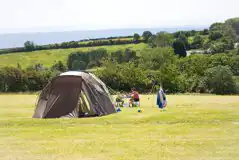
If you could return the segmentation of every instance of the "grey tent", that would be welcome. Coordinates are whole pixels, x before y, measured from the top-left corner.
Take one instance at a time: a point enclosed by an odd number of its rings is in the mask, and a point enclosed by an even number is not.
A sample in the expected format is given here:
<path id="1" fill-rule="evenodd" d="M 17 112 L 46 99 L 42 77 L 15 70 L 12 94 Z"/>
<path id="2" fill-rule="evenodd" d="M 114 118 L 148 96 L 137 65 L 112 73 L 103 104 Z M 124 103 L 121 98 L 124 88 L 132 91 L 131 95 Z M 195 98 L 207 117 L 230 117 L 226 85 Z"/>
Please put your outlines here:
<path id="1" fill-rule="evenodd" d="M 105 84 L 93 74 L 86 72 L 70 71 L 61 74 L 53 79 L 42 91 L 37 102 L 35 112 L 32 118 L 76 118 L 92 116 L 102 116 L 114 113 L 116 112 L 110 95 L 107 88 Z"/>

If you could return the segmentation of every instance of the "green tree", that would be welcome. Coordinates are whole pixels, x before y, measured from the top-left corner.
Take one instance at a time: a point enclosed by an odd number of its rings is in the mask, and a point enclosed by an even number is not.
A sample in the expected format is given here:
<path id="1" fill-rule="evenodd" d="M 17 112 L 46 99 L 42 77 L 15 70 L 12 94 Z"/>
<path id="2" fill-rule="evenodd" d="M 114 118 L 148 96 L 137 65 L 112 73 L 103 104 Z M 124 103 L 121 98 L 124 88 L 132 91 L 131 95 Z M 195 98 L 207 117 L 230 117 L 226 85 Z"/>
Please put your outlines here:
<path id="1" fill-rule="evenodd" d="M 223 31 L 223 35 L 225 39 L 230 40 L 234 42 L 236 42 L 237 39 L 236 30 L 234 30 L 231 26 L 227 25 L 226 25 Z"/>
<path id="2" fill-rule="evenodd" d="M 230 65 L 232 71 L 235 76 L 239 76 L 239 49 L 238 51 L 238 55 L 234 56 L 229 56 L 230 58 L 230 60 L 228 64 Z"/>
<path id="3" fill-rule="evenodd" d="M 136 43 L 138 43 L 140 39 L 140 35 L 136 33 L 135 33 L 133 37 L 133 41 Z"/>
<path id="4" fill-rule="evenodd" d="M 142 68 L 132 61 L 123 64 L 119 64 L 116 62 L 114 62 L 107 60 L 103 62 L 104 66 L 104 69 L 96 71 L 96 75 L 100 78 L 109 86 L 113 89 L 119 91 L 121 90 L 128 91 L 133 87 L 137 87 L 140 91 L 145 91 L 150 89 L 152 87 L 148 84 L 150 83 L 147 78 L 147 71 Z"/>
<path id="5" fill-rule="evenodd" d="M 172 45 L 173 35 L 169 33 L 165 32 L 161 32 L 157 33 L 153 41 L 154 45 L 158 47 L 168 47 Z"/>
<path id="6" fill-rule="evenodd" d="M 142 35 L 144 41 L 148 42 L 149 38 L 153 35 L 150 31 L 144 31 Z"/>
<path id="7" fill-rule="evenodd" d="M 209 28 L 210 31 L 218 31 L 223 29 L 224 27 L 224 23 L 215 22 L 217 23 L 213 23 Z"/>
<path id="8" fill-rule="evenodd" d="M 0 87 L 3 92 L 17 92 L 21 90 L 21 88 L 24 92 L 26 90 L 23 88 L 22 87 L 24 76 L 22 70 L 16 68 L 10 67 L 5 67 L 1 69 L 0 74 Z"/>
<path id="9" fill-rule="evenodd" d="M 200 32 L 200 35 L 208 35 L 209 34 L 209 30 L 208 29 L 204 29 L 204 30 Z"/>
<path id="10" fill-rule="evenodd" d="M 189 45 L 188 38 L 184 35 L 186 34 L 180 34 L 178 39 L 184 44 L 186 50 L 189 49 Z"/>
<path id="11" fill-rule="evenodd" d="M 170 64 L 172 64 L 176 61 L 176 57 L 173 52 L 173 49 L 170 47 L 158 47 L 160 48 L 146 49 L 141 52 L 142 63 L 141 64 L 146 68 L 144 69 L 148 69 L 157 70 L 162 69 L 166 67 Z"/>
<path id="12" fill-rule="evenodd" d="M 62 61 L 59 61 L 51 67 L 52 70 L 56 70 L 61 72 L 65 72 L 67 69 L 67 68 L 63 63 Z"/>
<path id="13" fill-rule="evenodd" d="M 210 40 L 213 41 L 219 40 L 219 39 L 223 37 L 222 33 L 218 31 L 214 31 L 216 32 L 210 32 L 209 37 Z"/>
<path id="14" fill-rule="evenodd" d="M 208 69 L 209 64 L 211 64 L 212 63 L 210 57 L 210 55 L 194 54 L 196 55 L 187 56 L 189 57 L 182 58 L 177 61 L 178 68 L 181 73 L 185 73 L 186 74 L 190 77 L 193 77 L 194 75 L 203 76 L 206 69 Z"/>
<path id="15" fill-rule="evenodd" d="M 155 43 L 154 42 L 154 41 L 156 37 L 156 35 L 152 35 L 148 40 L 148 45 L 152 48 L 156 47 Z"/>
<path id="16" fill-rule="evenodd" d="M 25 51 L 31 51 L 35 50 L 35 44 L 34 43 L 30 41 L 27 41 L 24 43 L 24 47 Z"/>
<path id="17" fill-rule="evenodd" d="M 224 43 L 219 41 L 220 42 L 215 42 L 211 43 L 210 48 L 210 53 L 214 54 L 218 53 L 222 53 L 225 52 L 226 49 L 224 48 L 226 48 Z"/>
<path id="18" fill-rule="evenodd" d="M 89 58 L 89 60 L 87 61 L 91 62 L 92 61 L 96 61 L 98 63 L 99 62 L 104 58 L 108 56 L 107 50 L 103 48 L 99 48 L 99 49 L 89 51 L 84 54 L 87 54 Z"/>
<path id="19" fill-rule="evenodd" d="M 225 23 L 233 28 L 237 35 L 239 35 L 239 18 L 233 18 L 226 20 L 226 22 Z"/>
<path id="20" fill-rule="evenodd" d="M 129 62 L 129 61 L 137 59 L 136 52 L 128 48 L 126 48 L 124 52 L 124 56 L 123 59 L 124 57 L 124 62 Z"/>
<path id="21" fill-rule="evenodd" d="M 87 66 L 85 62 L 76 60 L 74 60 L 72 64 L 72 70 L 85 70 Z"/>
<path id="22" fill-rule="evenodd" d="M 177 40 L 173 42 L 173 46 L 175 54 L 180 56 L 181 57 L 186 57 L 187 55 L 186 49 L 184 44 L 185 43 L 180 40 L 178 38 Z"/>
<path id="23" fill-rule="evenodd" d="M 111 53 L 111 57 L 113 61 L 117 61 L 118 63 L 122 63 L 123 61 L 123 50 L 118 50 L 116 51 Z"/>
<path id="24" fill-rule="evenodd" d="M 209 38 L 211 41 L 215 41 L 221 39 L 223 37 L 227 39 L 229 39 L 233 41 L 236 41 L 237 37 L 237 29 L 233 27 L 236 27 L 236 23 L 233 23 L 233 20 L 228 20 L 224 23 L 215 23 L 210 26 L 210 29 Z"/>
<path id="25" fill-rule="evenodd" d="M 177 86 L 178 79 L 177 79 L 179 74 L 176 65 L 177 57 L 174 53 L 172 48 L 170 47 L 156 47 L 158 48 L 146 49 L 141 52 L 141 63 L 139 63 L 141 67 L 144 71 L 146 71 L 151 74 L 157 84 L 162 84 L 166 88 L 168 92 L 173 93 L 178 91 L 178 84 Z"/>
<path id="26" fill-rule="evenodd" d="M 203 44 L 203 40 L 201 36 L 195 36 L 193 39 L 192 44 L 191 42 L 191 47 L 189 48 L 193 49 L 196 49 L 201 48 Z"/>
<path id="27" fill-rule="evenodd" d="M 205 72 L 205 75 L 201 83 L 201 86 L 207 90 L 212 93 L 219 94 L 232 94 L 237 92 L 237 88 L 235 80 L 233 78 L 233 74 L 229 67 L 227 66 L 220 66 L 220 65 L 215 67 L 207 69 Z"/>

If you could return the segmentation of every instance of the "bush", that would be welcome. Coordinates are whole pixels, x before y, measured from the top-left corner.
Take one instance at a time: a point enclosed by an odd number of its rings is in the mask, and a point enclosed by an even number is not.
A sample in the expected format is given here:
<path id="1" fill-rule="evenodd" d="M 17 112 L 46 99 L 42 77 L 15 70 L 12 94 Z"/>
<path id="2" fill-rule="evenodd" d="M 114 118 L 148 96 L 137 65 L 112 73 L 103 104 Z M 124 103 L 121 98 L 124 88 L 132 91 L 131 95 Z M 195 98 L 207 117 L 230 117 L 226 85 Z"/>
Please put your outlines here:
<path id="1" fill-rule="evenodd" d="M 25 87 L 23 87 L 23 82 L 25 77 L 24 76 L 21 70 L 16 68 L 10 67 L 4 67 L 6 68 L 2 68 L 0 72 L 1 76 L 0 74 L 1 79 L 0 77 L 1 84 L 0 89 L 1 87 L 1 92 L 16 92 L 20 90 L 26 91 Z"/>
<path id="2" fill-rule="evenodd" d="M 74 60 L 72 63 L 71 71 L 72 70 L 85 70 L 87 66 L 87 65 L 84 61 Z"/>
<path id="3" fill-rule="evenodd" d="M 61 71 L 59 72 L 64 72 L 68 69 L 67 68 L 63 63 L 62 61 L 59 61 L 51 67 L 52 70 Z"/>
<path id="4" fill-rule="evenodd" d="M 92 63 L 89 65 L 90 62 L 95 62 L 95 64 L 101 64 L 100 61 L 104 58 L 108 56 L 107 50 L 103 49 L 95 49 L 97 50 L 93 50 L 85 52 L 79 51 L 80 52 L 75 52 L 71 53 L 68 57 L 67 64 L 69 70 L 85 70 L 88 66 L 88 69 L 91 65 L 93 67 Z"/>
<path id="5" fill-rule="evenodd" d="M 128 48 L 127 48 L 123 51 L 124 50 L 119 50 L 111 53 L 111 59 L 118 62 L 118 63 L 129 62 L 129 61 L 137 59 L 136 52 Z"/>
<path id="6" fill-rule="evenodd" d="M 48 71 L 27 70 L 23 70 L 16 68 L 10 67 L 0 68 L 0 92 L 15 92 L 34 91 L 38 91 L 42 89 L 55 74 L 54 72 Z"/>
<path id="7" fill-rule="evenodd" d="M 125 91 L 129 91 L 132 89 L 131 88 L 135 87 L 140 91 L 142 92 L 147 90 L 149 91 L 151 87 L 151 83 L 147 77 L 147 71 L 146 71 L 138 66 L 133 62 L 126 63 L 122 64 L 114 63 L 112 61 L 108 60 L 104 62 L 104 69 L 102 70 L 97 71 L 96 74 L 100 78 L 109 86 L 113 89 L 117 91 L 123 90 Z"/>
<path id="8" fill-rule="evenodd" d="M 198 49 L 202 47 L 203 41 L 202 37 L 200 36 L 195 36 L 193 39 L 193 41 L 190 46 L 191 49 Z"/>
<path id="9" fill-rule="evenodd" d="M 218 32 L 220 31 L 216 31 L 214 32 L 210 32 L 209 37 L 209 38 L 211 41 L 215 41 L 223 37 L 222 33 Z"/>
<path id="10" fill-rule="evenodd" d="M 237 88 L 236 83 L 233 77 L 233 73 L 232 72 L 228 66 L 223 66 L 219 65 L 219 66 L 207 69 L 205 72 L 205 76 L 204 77 L 202 80 L 201 85 L 204 89 L 211 93 L 220 94 L 233 94 L 237 92 Z"/>
<path id="11" fill-rule="evenodd" d="M 145 69 L 156 70 L 163 69 L 167 67 L 167 66 L 176 62 L 176 57 L 173 52 L 173 49 L 169 47 L 163 47 L 165 48 L 160 48 L 146 49 L 142 51 L 141 52 L 141 63 L 144 67 Z"/>

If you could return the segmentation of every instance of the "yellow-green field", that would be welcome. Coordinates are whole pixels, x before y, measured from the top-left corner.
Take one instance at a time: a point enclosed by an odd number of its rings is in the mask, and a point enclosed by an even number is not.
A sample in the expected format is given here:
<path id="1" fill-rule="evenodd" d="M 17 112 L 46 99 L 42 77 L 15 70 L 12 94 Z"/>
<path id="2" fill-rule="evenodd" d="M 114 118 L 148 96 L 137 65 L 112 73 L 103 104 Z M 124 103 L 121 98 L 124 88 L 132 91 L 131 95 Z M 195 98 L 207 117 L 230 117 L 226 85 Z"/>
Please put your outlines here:
<path id="1" fill-rule="evenodd" d="M 181 95 L 174 95 L 168 96 L 168 106 L 167 110 L 162 112 L 157 108 L 152 106 L 152 96 L 143 96 L 142 101 L 143 113 L 137 113 L 137 109 L 132 109 L 126 108 L 120 113 L 98 118 L 78 119 L 55 119 L 47 120 L 31 118 L 36 100 L 36 95 L 0 95 L 0 160 L 67 160 L 71 159 L 104 160 L 137 160 L 141 159 L 150 160 L 159 159 L 180 160 L 234 160 L 239 159 L 239 96 Z"/>
<path id="2" fill-rule="evenodd" d="M 14 53 L 4 54 L 0 55 L 0 67 L 9 66 L 11 66 L 16 67 L 18 62 L 20 64 L 22 68 L 25 68 L 29 66 L 29 65 L 33 65 L 39 63 L 43 64 L 44 66 L 49 67 L 53 65 L 55 63 L 60 60 L 66 63 L 69 54 L 73 52 L 79 51 L 94 50 L 92 49 L 102 48 L 107 49 L 109 53 L 113 51 L 119 50 L 122 49 L 130 48 L 137 51 L 138 50 L 140 51 L 146 47 L 146 44 L 142 43 L 140 44 L 136 44 L 116 45 L 110 46 L 90 47 L 77 48 L 65 49 L 60 49 L 46 50 L 30 52 L 24 52 Z"/>

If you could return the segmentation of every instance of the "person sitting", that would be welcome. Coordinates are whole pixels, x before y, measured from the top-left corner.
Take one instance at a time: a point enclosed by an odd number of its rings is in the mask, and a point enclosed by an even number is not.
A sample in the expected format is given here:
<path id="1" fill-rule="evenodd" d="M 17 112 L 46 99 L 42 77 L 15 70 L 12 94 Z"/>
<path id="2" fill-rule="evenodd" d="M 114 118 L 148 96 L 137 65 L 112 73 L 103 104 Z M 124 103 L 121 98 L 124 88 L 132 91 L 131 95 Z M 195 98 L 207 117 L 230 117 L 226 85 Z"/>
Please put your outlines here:
<path id="1" fill-rule="evenodd" d="M 116 99 L 116 107 L 123 107 L 124 103 L 123 97 L 124 98 L 118 91 Z"/>
<path id="2" fill-rule="evenodd" d="M 132 97 L 131 102 L 132 102 L 132 106 L 135 107 L 139 107 L 140 105 L 140 101 L 139 94 L 135 88 L 132 89 L 132 95 L 131 93 Z"/>

